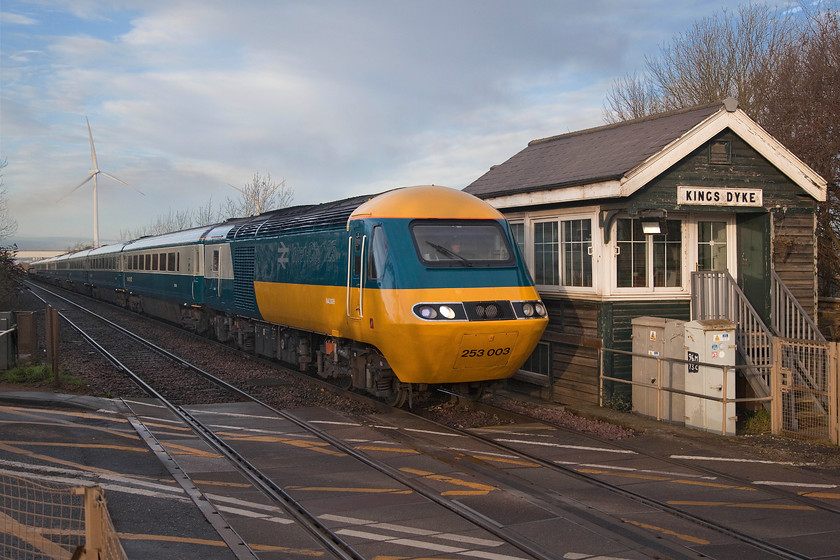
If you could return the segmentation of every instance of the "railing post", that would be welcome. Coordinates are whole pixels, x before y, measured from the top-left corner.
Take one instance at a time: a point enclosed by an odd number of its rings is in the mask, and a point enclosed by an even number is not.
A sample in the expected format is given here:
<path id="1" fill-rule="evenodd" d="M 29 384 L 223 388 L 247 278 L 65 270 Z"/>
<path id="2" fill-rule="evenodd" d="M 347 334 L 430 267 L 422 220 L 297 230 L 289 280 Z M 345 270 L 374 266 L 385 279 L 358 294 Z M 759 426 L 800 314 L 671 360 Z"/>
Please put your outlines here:
<path id="1" fill-rule="evenodd" d="M 103 535 L 103 512 L 104 500 L 101 495 L 101 490 L 97 487 L 85 487 L 85 533 L 86 539 L 85 546 L 86 558 L 92 560 L 101 558 L 104 540 Z"/>
<path id="2" fill-rule="evenodd" d="M 604 391 L 604 355 L 605 353 L 603 347 L 598 349 L 599 355 L 599 364 L 600 368 L 599 377 L 599 407 L 603 407 Z"/>
<path id="3" fill-rule="evenodd" d="M 829 343 L 827 349 L 828 368 L 828 377 L 827 381 L 829 398 L 829 436 L 833 444 L 840 445 L 840 342 Z"/>
<path id="4" fill-rule="evenodd" d="M 781 339 L 773 336 L 771 343 L 773 347 L 772 358 L 772 365 L 770 373 L 771 399 L 771 434 L 776 435 L 781 433 L 783 417 L 783 406 L 781 360 Z"/>
<path id="5" fill-rule="evenodd" d="M 662 407 L 662 358 L 657 356 L 656 358 L 657 368 L 656 388 L 657 408 L 657 421 L 661 421 L 662 417 L 661 411 Z"/>

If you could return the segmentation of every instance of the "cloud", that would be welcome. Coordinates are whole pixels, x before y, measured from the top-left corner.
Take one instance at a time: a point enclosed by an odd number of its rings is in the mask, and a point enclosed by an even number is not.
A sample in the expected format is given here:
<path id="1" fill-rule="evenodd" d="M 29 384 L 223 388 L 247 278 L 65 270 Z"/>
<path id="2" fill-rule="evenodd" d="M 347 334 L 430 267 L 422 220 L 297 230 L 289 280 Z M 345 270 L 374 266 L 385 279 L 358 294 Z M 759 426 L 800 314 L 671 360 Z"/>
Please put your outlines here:
<path id="1" fill-rule="evenodd" d="M 23 235 L 50 230 L 89 235 L 92 219 L 88 185 L 58 205 L 53 202 L 85 177 L 91 163 L 84 115 L 89 116 L 101 167 L 147 193 L 144 198 L 116 183 L 104 182 L 100 191 L 101 237 L 142 226 L 170 209 L 192 208 L 236 194 L 226 185 L 246 183 L 256 171 L 285 179 L 295 190 L 295 203 L 317 202 L 404 185 L 431 182 L 460 188 L 523 148 L 528 140 L 601 124 L 602 98 L 612 79 L 641 67 L 643 56 L 694 20 L 726 4 L 725 0 L 674 2 L 663 0 L 592 0 L 586 3 L 558 0 L 534 0 L 524 3 L 496 0 L 357 1 L 287 0 L 282 2 L 205 0 L 56 0 L 46 4 L 6 1 L 2 21 L 2 156 L 10 161 L 3 177 Z"/>

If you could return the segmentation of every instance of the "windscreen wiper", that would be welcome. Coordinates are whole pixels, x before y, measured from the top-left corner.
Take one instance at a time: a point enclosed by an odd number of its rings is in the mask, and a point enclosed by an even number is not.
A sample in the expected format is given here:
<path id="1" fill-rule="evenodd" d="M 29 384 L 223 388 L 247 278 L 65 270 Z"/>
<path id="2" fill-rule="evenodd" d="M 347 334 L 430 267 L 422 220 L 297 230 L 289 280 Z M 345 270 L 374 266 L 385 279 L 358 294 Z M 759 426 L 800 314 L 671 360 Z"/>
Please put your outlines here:
<path id="1" fill-rule="evenodd" d="M 467 267 L 472 267 L 473 265 L 471 261 L 448 248 L 445 247 L 427 240 L 426 243 L 428 244 L 440 253 L 458 259 Z"/>

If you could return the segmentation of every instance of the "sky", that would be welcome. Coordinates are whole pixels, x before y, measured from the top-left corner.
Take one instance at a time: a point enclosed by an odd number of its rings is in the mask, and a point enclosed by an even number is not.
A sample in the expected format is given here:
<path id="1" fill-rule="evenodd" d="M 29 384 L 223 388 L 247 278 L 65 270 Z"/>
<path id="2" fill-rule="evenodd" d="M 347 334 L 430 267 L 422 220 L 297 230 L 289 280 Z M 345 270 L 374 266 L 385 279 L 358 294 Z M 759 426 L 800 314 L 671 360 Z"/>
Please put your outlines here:
<path id="1" fill-rule="evenodd" d="M 603 125 L 605 96 L 616 79 L 643 71 L 645 60 L 695 22 L 746 2 L 735 0 L 281 0 L 1 0 L 0 5 L 0 159 L 8 164 L 0 171 L 10 212 L 19 227 L 13 239 L 21 250 L 67 248 L 93 239 L 92 181 L 73 191 L 92 169 L 86 117 L 91 125 L 99 169 L 123 180 L 143 194 L 100 175 L 98 181 L 100 243 L 118 242 L 122 232 L 139 229 L 170 213 L 187 211 L 240 196 L 230 185 L 245 186 L 257 172 L 294 190 L 293 204 L 311 204 L 417 184 L 435 184 L 460 189 L 523 149 L 530 140 Z"/>

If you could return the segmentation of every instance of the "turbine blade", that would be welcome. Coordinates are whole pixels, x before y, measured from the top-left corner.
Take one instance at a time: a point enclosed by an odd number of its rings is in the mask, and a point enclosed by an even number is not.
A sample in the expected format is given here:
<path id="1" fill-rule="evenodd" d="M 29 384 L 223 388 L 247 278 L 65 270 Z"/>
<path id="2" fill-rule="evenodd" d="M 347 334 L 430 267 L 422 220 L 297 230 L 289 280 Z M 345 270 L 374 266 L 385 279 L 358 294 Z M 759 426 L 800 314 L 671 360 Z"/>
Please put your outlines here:
<path id="1" fill-rule="evenodd" d="M 78 189 L 85 184 L 95 177 L 95 174 L 90 174 L 87 179 L 84 180 L 75 187 L 70 191 L 59 199 L 58 199 L 57 203 L 63 200 L 69 196 Z"/>
<path id="2" fill-rule="evenodd" d="M 131 185 L 124 181 L 106 172 L 104 172 L 100 171 L 100 173 L 128 187 L 145 196 L 144 193 L 143 193 Z"/>
<path id="3" fill-rule="evenodd" d="M 91 152 L 91 157 L 94 170 L 98 170 L 98 167 L 92 135 L 91 129 L 88 118 L 86 116 L 86 121 L 89 133 L 90 144 Z"/>

